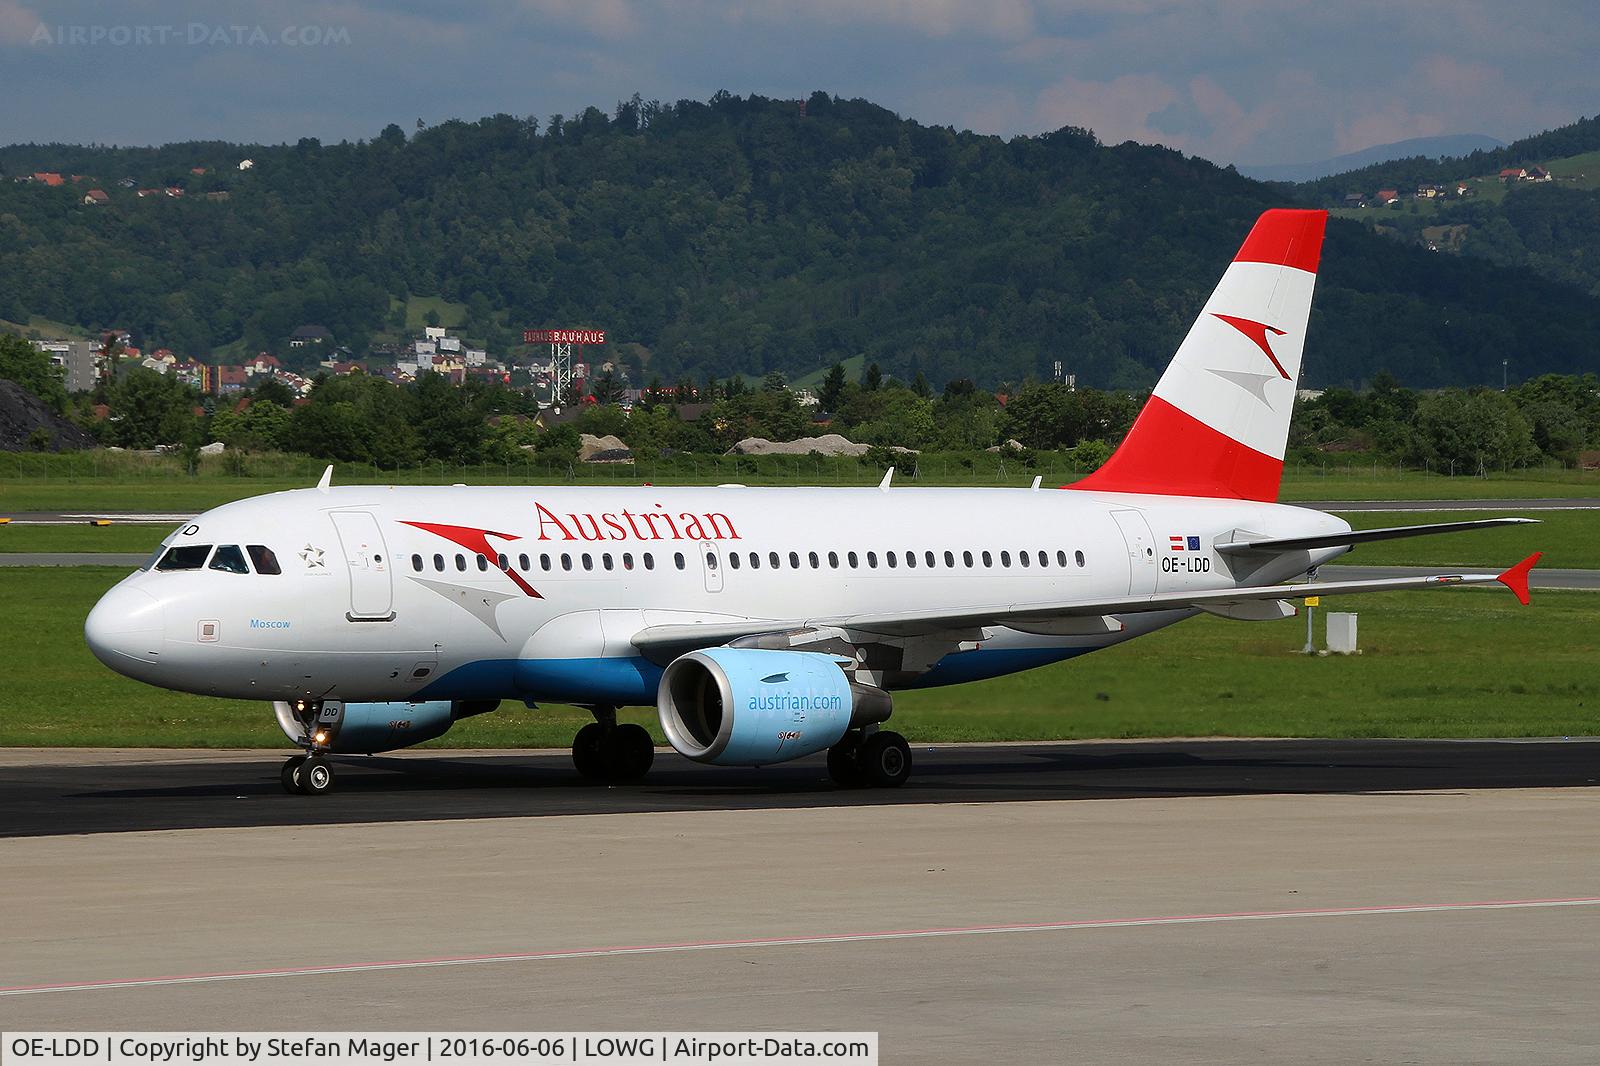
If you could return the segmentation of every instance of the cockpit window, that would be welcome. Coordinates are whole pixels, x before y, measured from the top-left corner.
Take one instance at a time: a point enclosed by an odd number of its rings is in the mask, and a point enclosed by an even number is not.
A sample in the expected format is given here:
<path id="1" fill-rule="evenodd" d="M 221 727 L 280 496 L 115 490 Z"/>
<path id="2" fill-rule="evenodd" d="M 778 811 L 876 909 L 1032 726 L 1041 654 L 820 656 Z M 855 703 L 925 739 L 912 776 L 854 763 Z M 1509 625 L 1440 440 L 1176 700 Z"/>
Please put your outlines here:
<path id="1" fill-rule="evenodd" d="M 239 574 L 249 574 L 249 569 L 242 551 L 237 545 L 223 545 L 218 547 L 210 563 L 209 569 Z"/>
<path id="2" fill-rule="evenodd" d="M 194 570 L 202 568 L 211 551 L 212 545 L 190 545 L 172 546 L 156 565 L 155 569 L 159 571 Z"/>

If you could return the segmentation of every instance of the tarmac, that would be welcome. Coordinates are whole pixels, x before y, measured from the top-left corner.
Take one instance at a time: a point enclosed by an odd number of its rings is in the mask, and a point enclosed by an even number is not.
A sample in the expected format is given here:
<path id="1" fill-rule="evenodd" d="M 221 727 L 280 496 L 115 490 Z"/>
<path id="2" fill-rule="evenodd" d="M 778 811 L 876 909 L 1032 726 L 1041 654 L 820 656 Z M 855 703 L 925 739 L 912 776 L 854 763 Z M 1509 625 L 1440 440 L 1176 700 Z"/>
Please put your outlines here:
<path id="1" fill-rule="evenodd" d="M 883 1062 L 1594 1062 L 1600 1055 L 1594 948 L 1600 929 L 1600 741 L 1578 739 L 1518 742 L 1350 741 L 1182 741 L 917 748 L 918 773 L 898 792 L 840 791 L 826 785 L 816 759 L 760 771 L 701 769 L 665 753 L 644 785 L 610 788 L 581 784 L 559 753 L 424 752 L 342 766 L 335 793 L 316 799 L 280 793 L 275 752 L 0 751 L 0 1029 L 808 1029 L 880 1031 Z"/>

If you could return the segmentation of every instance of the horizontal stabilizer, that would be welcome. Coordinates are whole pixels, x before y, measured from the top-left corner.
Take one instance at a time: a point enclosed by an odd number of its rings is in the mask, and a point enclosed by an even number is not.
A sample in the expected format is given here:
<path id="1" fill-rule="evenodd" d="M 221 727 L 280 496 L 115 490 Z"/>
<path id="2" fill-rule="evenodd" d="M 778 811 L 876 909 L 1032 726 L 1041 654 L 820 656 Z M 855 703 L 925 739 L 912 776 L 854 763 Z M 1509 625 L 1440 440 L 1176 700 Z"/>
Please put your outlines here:
<path id="1" fill-rule="evenodd" d="M 1351 545 L 1377 541 L 1456 532 L 1475 529 L 1524 524 L 1537 524 L 1538 520 L 1522 518 L 1506 517 L 1501 518 L 1356 530 L 1340 533 L 1304 537 L 1269 539 L 1217 544 L 1214 550 L 1225 555 L 1256 553 L 1276 553 L 1305 549 Z"/>

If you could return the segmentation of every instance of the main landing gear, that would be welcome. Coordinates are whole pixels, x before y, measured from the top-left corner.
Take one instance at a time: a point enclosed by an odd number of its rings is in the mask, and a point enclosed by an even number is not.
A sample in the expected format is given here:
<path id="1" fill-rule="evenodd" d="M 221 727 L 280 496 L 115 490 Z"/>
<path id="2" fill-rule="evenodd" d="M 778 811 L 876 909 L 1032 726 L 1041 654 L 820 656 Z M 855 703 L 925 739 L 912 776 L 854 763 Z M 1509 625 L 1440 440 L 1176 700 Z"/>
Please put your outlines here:
<path id="1" fill-rule="evenodd" d="M 572 748 L 572 759 L 579 773 L 587 779 L 612 783 L 630 782 L 642 779 L 652 766 L 655 754 L 653 741 L 645 727 L 631 723 L 617 724 L 615 707 L 599 706 L 590 708 L 597 721 L 582 727 L 575 736 Z"/>
<path id="2" fill-rule="evenodd" d="M 334 781 L 333 769 L 328 760 L 320 755 L 299 755 L 288 758 L 280 773 L 280 779 L 285 791 L 295 794 L 308 795 L 323 795 L 331 791 Z"/>
<path id="3" fill-rule="evenodd" d="M 903 736 L 893 731 L 877 729 L 870 732 L 851 730 L 828 751 L 827 764 L 830 777 L 842 787 L 871 787 L 890 788 L 902 786 L 911 775 L 912 761 L 909 745 Z"/>

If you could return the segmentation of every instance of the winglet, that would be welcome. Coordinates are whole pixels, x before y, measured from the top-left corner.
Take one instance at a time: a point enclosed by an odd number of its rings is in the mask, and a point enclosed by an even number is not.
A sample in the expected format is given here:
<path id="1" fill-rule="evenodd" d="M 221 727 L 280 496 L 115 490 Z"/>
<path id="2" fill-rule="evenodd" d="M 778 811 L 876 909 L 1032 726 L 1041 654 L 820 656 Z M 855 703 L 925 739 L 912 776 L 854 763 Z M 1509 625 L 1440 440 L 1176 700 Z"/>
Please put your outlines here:
<path id="1" fill-rule="evenodd" d="M 333 465 L 329 464 L 323 473 L 316 487 L 318 491 L 326 493 L 331 485 L 331 480 L 333 472 Z"/>
<path id="2" fill-rule="evenodd" d="M 891 465 L 887 470 L 879 486 L 879 490 L 883 492 L 888 492 L 895 472 L 895 467 Z"/>
<path id="3" fill-rule="evenodd" d="M 1497 576 L 1497 580 L 1508 587 L 1523 605 L 1530 604 L 1529 574 L 1542 555 L 1542 552 L 1535 552 L 1519 563 Z"/>

